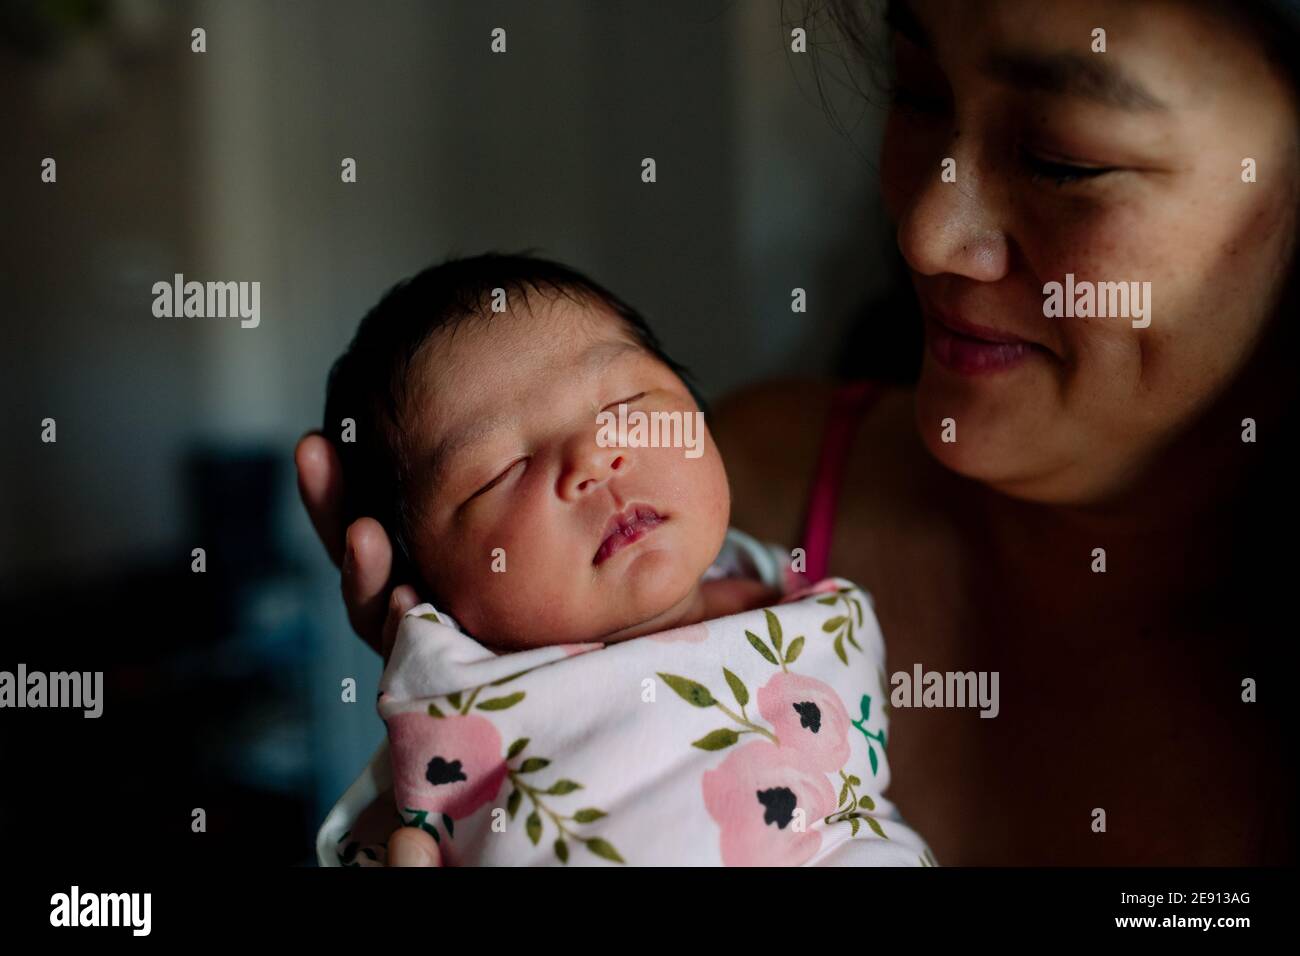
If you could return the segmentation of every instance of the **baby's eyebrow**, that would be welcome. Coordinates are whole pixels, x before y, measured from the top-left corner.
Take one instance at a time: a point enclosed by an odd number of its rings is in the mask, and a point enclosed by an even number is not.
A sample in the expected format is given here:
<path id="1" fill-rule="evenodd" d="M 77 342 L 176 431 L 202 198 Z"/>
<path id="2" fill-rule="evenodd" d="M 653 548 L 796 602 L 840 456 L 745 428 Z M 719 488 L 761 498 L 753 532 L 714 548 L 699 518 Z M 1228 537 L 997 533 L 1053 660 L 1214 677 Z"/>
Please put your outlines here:
<path id="1" fill-rule="evenodd" d="M 475 421 L 446 435 L 436 443 L 430 455 L 435 487 L 443 483 L 450 471 L 454 458 L 468 447 L 481 443 L 513 421 L 513 416 L 502 414 L 493 414 Z M 573 378 L 588 377 L 604 369 L 626 354 L 645 351 L 643 345 L 627 340 L 598 342 L 578 356 L 570 366 Z"/>

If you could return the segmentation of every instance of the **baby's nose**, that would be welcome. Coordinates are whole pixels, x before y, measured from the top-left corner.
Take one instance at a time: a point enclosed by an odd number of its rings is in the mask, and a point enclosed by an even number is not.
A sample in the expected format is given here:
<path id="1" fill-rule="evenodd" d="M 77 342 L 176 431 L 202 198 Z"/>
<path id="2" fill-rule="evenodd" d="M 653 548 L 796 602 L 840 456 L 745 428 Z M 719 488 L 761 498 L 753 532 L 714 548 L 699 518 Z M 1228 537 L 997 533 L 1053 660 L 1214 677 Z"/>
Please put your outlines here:
<path id="1" fill-rule="evenodd" d="M 563 497 L 579 496 L 595 490 L 616 474 L 625 473 L 631 464 L 626 448 L 606 448 L 588 446 L 584 451 L 577 453 L 563 476 L 560 492 Z"/>

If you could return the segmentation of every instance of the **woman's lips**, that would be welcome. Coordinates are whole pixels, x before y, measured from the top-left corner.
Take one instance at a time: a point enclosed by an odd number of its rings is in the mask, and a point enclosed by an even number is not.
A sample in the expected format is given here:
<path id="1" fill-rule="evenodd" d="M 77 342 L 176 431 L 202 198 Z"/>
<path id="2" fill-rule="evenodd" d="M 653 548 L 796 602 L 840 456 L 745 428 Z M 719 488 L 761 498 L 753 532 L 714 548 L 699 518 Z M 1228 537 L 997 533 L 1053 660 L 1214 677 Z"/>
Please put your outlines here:
<path id="1" fill-rule="evenodd" d="M 1009 369 L 1028 359 L 1031 355 L 1042 350 L 1040 346 L 1018 337 L 956 322 L 941 320 L 932 316 L 926 316 L 926 341 L 931 353 L 940 364 L 961 374 L 972 375 L 991 373 Z"/>
<path id="2" fill-rule="evenodd" d="M 593 559 L 593 565 L 599 565 L 618 552 L 644 537 L 667 519 L 653 508 L 642 505 L 630 506 L 621 514 L 611 517 L 609 525 L 610 529 L 599 547 Z"/>

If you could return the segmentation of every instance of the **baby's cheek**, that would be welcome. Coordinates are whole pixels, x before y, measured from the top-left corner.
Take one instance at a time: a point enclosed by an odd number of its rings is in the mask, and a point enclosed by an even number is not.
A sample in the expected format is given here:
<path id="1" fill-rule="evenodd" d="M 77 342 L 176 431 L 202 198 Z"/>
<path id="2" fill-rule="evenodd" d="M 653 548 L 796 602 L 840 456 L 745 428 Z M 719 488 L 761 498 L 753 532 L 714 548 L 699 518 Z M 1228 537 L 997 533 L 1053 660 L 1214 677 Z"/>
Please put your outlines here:
<path id="1" fill-rule="evenodd" d="M 730 503 L 730 495 L 726 472 L 722 459 L 715 446 L 710 442 L 707 454 L 696 462 L 699 503 L 709 527 L 715 533 L 720 525 L 724 532 L 729 519 Z"/>

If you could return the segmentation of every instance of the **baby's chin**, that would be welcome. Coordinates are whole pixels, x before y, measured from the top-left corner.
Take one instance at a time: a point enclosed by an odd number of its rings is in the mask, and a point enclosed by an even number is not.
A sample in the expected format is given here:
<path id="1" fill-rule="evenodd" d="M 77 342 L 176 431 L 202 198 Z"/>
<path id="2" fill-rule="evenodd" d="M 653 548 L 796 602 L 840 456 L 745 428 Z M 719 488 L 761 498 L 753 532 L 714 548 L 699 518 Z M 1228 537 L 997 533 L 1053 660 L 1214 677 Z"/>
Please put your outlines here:
<path id="1" fill-rule="evenodd" d="M 671 561 L 643 560 L 644 567 L 610 581 L 601 582 L 585 595 L 587 607 L 557 608 L 553 600 L 531 610 L 512 604 L 510 617 L 519 624 L 502 628 L 484 624 L 474 638 L 496 652 L 507 652 L 560 644 L 613 643 L 677 626 L 700 604 L 702 568 L 697 573 Z"/>

